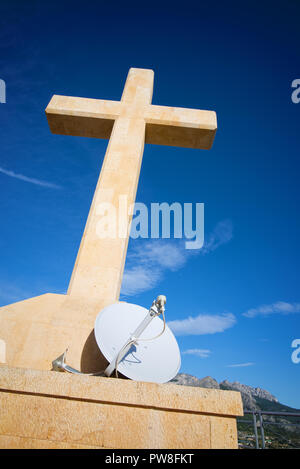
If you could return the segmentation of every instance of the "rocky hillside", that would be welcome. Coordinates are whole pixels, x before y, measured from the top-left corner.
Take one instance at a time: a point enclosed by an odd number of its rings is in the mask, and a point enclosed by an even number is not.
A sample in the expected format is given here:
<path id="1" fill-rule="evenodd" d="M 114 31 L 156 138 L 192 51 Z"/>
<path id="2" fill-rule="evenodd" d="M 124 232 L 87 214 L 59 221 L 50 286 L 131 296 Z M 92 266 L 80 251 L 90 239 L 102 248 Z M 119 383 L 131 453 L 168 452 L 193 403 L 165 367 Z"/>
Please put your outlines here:
<path id="1" fill-rule="evenodd" d="M 232 390 L 241 392 L 244 408 L 244 410 L 262 410 L 285 411 L 294 411 L 297 409 L 292 409 L 279 403 L 277 398 L 269 392 L 258 387 L 254 387 L 235 382 L 231 383 L 227 379 L 219 383 L 213 378 L 209 376 L 199 379 L 191 375 L 183 373 L 179 373 L 172 381 L 174 383 L 180 385 L 193 386 L 207 388 L 228 390 Z"/>
<path id="2" fill-rule="evenodd" d="M 221 389 L 227 389 L 236 390 L 242 393 L 251 395 L 252 397 L 256 398 L 266 399 L 273 402 L 278 402 L 277 398 L 267 391 L 258 387 L 253 387 L 236 382 L 231 383 L 227 380 L 222 381 L 220 384 Z"/>
<path id="3" fill-rule="evenodd" d="M 215 389 L 220 389 L 220 387 L 217 381 L 211 377 L 207 377 L 200 379 L 197 378 L 191 375 L 183 373 L 179 373 L 171 382 L 176 383 L 174 384 L 182 385 L 191 386 Z"/>
<path id="4" fill-rule="evenodd" d="M 220 383 L 220 389 L 227 390 L 232 390 L 241 392 L 243 402 L 244 410 L 257 410 L 262 409 L 261 404 L 262 404 L 261 400 L 265 400 L 274 403 L 278 403 L 277 398 L 267 391 L 258 387 L 253 387 L 236 382 L 231 383 L 225 379 L 224 381 Z M 273 410 L 278 410 L 276 405 Z"/>

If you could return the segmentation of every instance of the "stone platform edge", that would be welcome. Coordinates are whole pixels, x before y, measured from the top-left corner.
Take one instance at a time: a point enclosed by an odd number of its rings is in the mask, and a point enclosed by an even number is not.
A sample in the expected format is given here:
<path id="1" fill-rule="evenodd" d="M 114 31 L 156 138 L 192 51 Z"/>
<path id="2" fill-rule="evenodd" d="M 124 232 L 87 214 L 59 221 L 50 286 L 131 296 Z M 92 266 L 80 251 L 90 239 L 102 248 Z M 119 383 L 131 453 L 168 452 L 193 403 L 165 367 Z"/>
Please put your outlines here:
<path id="1" fill-rule="evenodd" d="M 160 384 L 145 382 L 140 382 L 123 379 L 77 375 L 73 375 L 66 373 L 19 368 L 12 368 L 1 364 L 0 369 L 0 392 L 6 392 L 49 397 L 64 398 L 88 402 L 129 406 L 169 411 L 188 412 L 205 415 L 214 415 L 230 417 L 243 416 L 243 409 L 240 392 L 177 385 L 172 383 Z"/>

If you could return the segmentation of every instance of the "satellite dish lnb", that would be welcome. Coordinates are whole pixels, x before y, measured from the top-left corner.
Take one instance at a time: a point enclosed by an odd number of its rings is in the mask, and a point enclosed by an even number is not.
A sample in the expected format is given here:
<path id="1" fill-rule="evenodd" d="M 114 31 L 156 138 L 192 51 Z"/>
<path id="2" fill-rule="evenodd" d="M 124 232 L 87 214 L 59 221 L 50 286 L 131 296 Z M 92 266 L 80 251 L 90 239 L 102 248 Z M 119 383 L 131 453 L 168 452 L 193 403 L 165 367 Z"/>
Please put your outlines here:
<path id="1" fill-rule="evenodd" d="M 148 310 L 140 306 L 124 302 L 115 303 L 106 307 L 98 314 L 95 324 L 95 337 L 99 348 L 110 364 L 104 372 L 109 377 L 115 369 L 125 376 L 133 380 L 161 383 L 169 381 L 178 373 L 181 363 L 180 352 L 176 339 L 167 325 L 158 316 L 162 313 L 164 319 L 164 306 L 167 299 L 161 294 Z"/>

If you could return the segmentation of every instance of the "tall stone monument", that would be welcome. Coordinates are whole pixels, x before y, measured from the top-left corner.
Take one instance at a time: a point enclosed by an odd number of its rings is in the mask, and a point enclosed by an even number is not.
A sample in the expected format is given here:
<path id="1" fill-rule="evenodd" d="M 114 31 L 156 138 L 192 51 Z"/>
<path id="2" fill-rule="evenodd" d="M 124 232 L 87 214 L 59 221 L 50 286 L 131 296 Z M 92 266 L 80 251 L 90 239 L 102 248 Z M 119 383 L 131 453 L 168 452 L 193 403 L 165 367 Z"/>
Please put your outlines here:
<path id="1" fill-rule="evenodd" d="M 47 108 L 46 113 L 51 131 L 57 134 L 110 139 L 75 263 L 67 294 L 63 295 L 49 293 L 0 308 L 0 342 L 5 345 L 5 360 L 0 369 L 0 447 L 57 447 L 170 448 L 235 447 L 237 443 L 235 416 L 242 413 L 240 393 L 228 391 L 205 390 L 120 380 L 112 378 L 99 378 L 84 376 L 72 376 L 51 371 L 51 364 L 69 345 L 68 364 L 84 372 L 95 372 L 104 367 L 103 359 L 96 345 L 93 328 L 96 315 L 107 305 L 118 301 L 126 255 L 131 219 L 129 212 L 124 227 L 125 235 L 110 239 L 98 237 L 99 206 L 104 203 L 112 204 L 118 211 L 120 197 L 126 197 L 128 205 L 134 204 L 145 143 L 207 149 L 211 147 L 217 127 L 215 112 L 151 105 L 154 71 L 142 69 L 130 69 L 120 102 L 60 96 L 53 96 Z M 121 430 L 122 425 L 127 427 L 126 435 Z"/>

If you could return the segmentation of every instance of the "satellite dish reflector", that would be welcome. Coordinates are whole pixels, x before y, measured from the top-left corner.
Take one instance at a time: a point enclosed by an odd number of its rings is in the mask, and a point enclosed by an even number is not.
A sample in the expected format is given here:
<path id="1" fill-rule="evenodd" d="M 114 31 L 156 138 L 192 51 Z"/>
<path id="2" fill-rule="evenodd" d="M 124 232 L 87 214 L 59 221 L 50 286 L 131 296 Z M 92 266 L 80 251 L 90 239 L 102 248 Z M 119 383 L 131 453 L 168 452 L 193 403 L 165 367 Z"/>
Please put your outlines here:
<path id="1" fill-rule="evenodd" d="M 157 316 L 151 318 L 143 332 L 138 336 L 136 341 L 132 343 L 124 356 L 120 356 L 120 360 L 117 364 L 117 370 L 125 376 L 133 380 L 161 383 L 171 380 L 178 372 L 181 364 L 180 351 L 176 340 L 173 334 L 166 324 L 164 333 L 157 338 L 163 329 L 164 325 L 163 321 Z M 104 356 L 110 363 L 114 364 L 119 353 L 124 347 L 129 340 L 134 339 L 133 335 L 141 323 L 149 318 L 149 310 L 140 306 L 124 302 L 120 302 L 108 306 L 101 311 L 96 318 L 95 327 L 95 337 L 99 348 Z M 146 341 L 141 339 L 151 339 L 155 339 Z"/>

